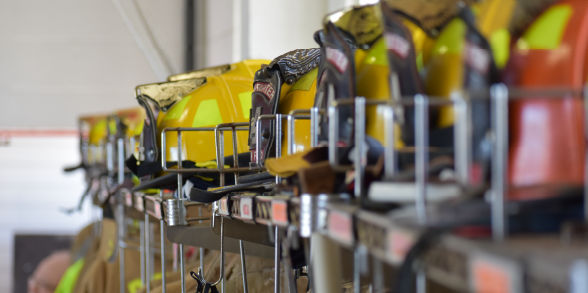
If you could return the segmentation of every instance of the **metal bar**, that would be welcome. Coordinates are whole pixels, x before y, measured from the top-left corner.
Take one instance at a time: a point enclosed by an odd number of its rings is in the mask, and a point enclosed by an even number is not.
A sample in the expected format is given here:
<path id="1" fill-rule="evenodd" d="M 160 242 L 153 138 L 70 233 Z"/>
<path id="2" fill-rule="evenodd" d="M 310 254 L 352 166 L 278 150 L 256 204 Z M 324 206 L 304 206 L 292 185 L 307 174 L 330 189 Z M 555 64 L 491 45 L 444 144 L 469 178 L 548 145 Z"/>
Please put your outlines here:
<path id="1" fill-rule="evenodd" d="M 145 286 L 147 280 L 145 267 L 146 261 L 145 263 L 146 258 L 145 241 L 145 226 L 144 221 L 139 227 L 139 231 L 140 245 L 139 249 L 140 255 L 140 269 L 141 281 L 144 286 Z"/>
<path id="2" fill-rule="evenodd" d="M 353 289 L 354 293 L 360 293 L 361 291 L 361 262 L 362 262 L 360 249 L 354 248 L 353 255 L 354 255 L 353 274 Z"/>
<path id="3" fill-rule="evenodd" d="M 508 89 L 504 83 L 491 87 L 492 109 L 492 125 L 495 136 L 495 143 L 492 161 L 492 177 L 491 181 L 492 189 L 491 213 L 492 219 L 492 234 L 494 239 L 499 241 L 504 239 L 507 233 L 508 225 L 505 209 L 505 200 L 507 189 L 506 183 L 508 176 L 507 172 L 508 154 L 508 102 L 509 94 Z"/>
<path id="4" fill-rule="evenodd" d="M 278 114 L 276 115 L 275 124 L 275 146 L 276 158 L 280 158 L 281 156 L 282 140 L 281 142 L 282 130 L 282 114 Z M 281 176 L 276 176 L 275 179 L 276 184 L 279 184 L 281 180 Z"/>
<path id="5" fill-rule="evenodd" d="M 385 292 L 384 280 L 383 271 L 383 265 L 381 261 L 376 257 L 372 257 L 373 265 L 373 282 L 374 292 Z"/>
<path id="6" fill-rule="evenodd" d="M 145 269 L 144 267 L 145 273 L 145 277 L 146 275 L 145 282 L 146 292 L 150 292 L 151 270 L 150 265 L 151 267 L 151 254 L 152 254 L 150 246 L 151 240 L 150 229 L 149 214 L 148 214 L 145 209 L 144 214 L 144 220 L 145 240 L 144 238 L 145 244 Z"/>
<path id="7" fill-rule="evenodd" d="M 220 130 L 219 130 L 215 133 L 219 133 L 218 134 L 219 139 L 217 141 L 219 153 L 219 157 L 217 157 L 217 167 L 222 170 L 224 169 L 224 133 Z M 222 171 L 219 175 L 219 178 L 220 186 L 224 186 L 226 183 L 225 179 L 225 175 Z"/>
<path id="8" fill-rule="evenodd" d="M 244 293 L 248 293 L 247 273 L 246 266 L 246 257 L 244 245 L 243 240 L 239 240 L 240 253 L 241 261 L 242 278 L 243 286 L 243 291 Z"/>
<path id="9" fill-rule="evenodd" d="M 293 152 L 294 146 L 294 128 L 295 128 L 293 115 L 287 115 L 287 126 L 288 130 L 287 143 L 287 147 L 288 145 L 287 152 L 290 156 Z"/>
<path id="10" fill-rule="evenodd" d="M 355 176 L 354 191 L 356 198 L 360 198 L 364 193 L 364 178 L 365 168 L 367 164 L 367 151 L 365 145 L 365 131 L 366 125 L 365 121 L 366 101 L 365 97 L 357 97 L 355 100 L 355 151 L 356 149 L 355 158 Z"/>
<path id="11" fill-rule="evenodd" d="M 125 293 L 126 286 L 125 281 L 125 249 L 121 245 L 124 240 L 126 232 L 125 221 L 124 201 L 118 197 L 117 204 L 119 211 L 119 252 L 120 286 L 120 292 Z M 124 180 L 124 165 L 125 147 L 123 138 L 117 138 L 117 152 L 118 162 L 117 166 L 118 176 L 118 184 L 123 184 Z M 117 196 L 122 196 L 121 192 L 118 192 Z"/>
<path id="12" fill-rule="evenodd" d="M 220 282 L 224 280 L 224 218 L 220 217 L 221 222 L 220 227 L 220 253 L 221 257 L 220 262 L 220 275 L 218 280 L 211 285 L 215 286 L 218 285 Z M 223 285 L 222 291 L 224 291 L 224 287 Z M 203 272 L 201 276 L 204 276 Z"/>
<path id="13" fill-rule="evenodd" d="M 231 133 L 232 135 L 233 155 L 233 166 L 237 168 L 239 168 L 238 151 L 238 146 L 237 135 L 236 131 L 232 131 Z M 235 171 L 234 178 L 235 185 L 239 184 L 239 173 Z"/>
<path id="14" fill-rule="evenodd" d="M 280 291 L 280 237 L 279 230 L 278 226 L 275 226 L 274 239 L 275 243 L 274 244 L 274 251 L 275 249 L 274 260 L 274 291 L 275 293 L 279 293 Z"/>
<path id="15" fill-rule="evenodd" d="M 337 142 L 339 129 L 338 128 L 338 114 L 337 110 L 335 106 L 328 106 L 328 119 L 329 121 L 328 126 L 329 130 L 328 137 L 328 153 L 329 161 L 332 166 L 338 166 L 337 153 Z"/>
<path id="16" fill-rule="evenodd" d="M 162 277 L 161 281 L 162 289 L 162 293 L 166 293 L 166 262 L 165 257 L 166 259 L 165 227 L 164 217 L 161 217 L 160 222 L 160 248 L 161 273 Z M 163 203 L 163 191 L 160 191 L 160 197 Z M 161 214 L 163 214 L 163 211 L 161 211 Z"/>
<path id="17" fill-rule="evenodd" d="M 204 247 L 200 247 L 199 250 L 199 271 L 203 271 L 204 269 L 204 253 L 205 255 Z M 199 217 L 202 217 L 202 206 L 200 206 L 199 205 L 198 210 Z M 212 222 L 214 219 L 214 212 L 211 219 Z"/>
<path id="18" fill-rule="evenodd" d="M 260 145 L 261 141 L 261 137 L 260 133 L 261 129 L 261 122 L 258 118 L 255 123 L 255 130 L 256 128 L 255 137 L 256 142 L 255 146 L 256 162 L 256 166 L 261 166 L 260 149 L 261 151 Z"/>
<path id="19" fill-rule="evenodd" d="M 426 208 L 428 164 L 428 129 L 429 125 L 428 116 L 428 103 L 427 98 L 421 95 L 417 95 L 415 98 L 415 139 L 416 143 L 415 164 L 416 192 L 417 190 L 415 205 L 418 219 L 420 224 L 426 224 L 427 220 L 426 212 Z"/>
<path id="20" fill-rule="evenodd" d="M 319 111 L 318 107 L 312 107 L 310 111 L 310 120 L 311 126 L 310 124 L 311 147 L 315 147 L 318 146 L 318 139 L 319 119 Z"/>
<path id="21" fill-rule="evenodd" d="M 421 268 L 419 268 L 417 272 L 416 281 L 416 293 L 426 293 L 427 291 L 426 275 L 424 270 Z"/>
<path id="22" fill-rule="evenodd" d="M 455 110 L 456 122 L 454 130 L 454 149 L 455 147 L 454 156 L 456 173 L 458 180 L 461 184 L 466 185 L 469 183 L 469 166 L 471 166 L 471 141 L 470 114 L 471 116 L 469 103 L 465 97 L 460 94 L 451 98 L 455 103 Z"/>
<path id="23" fill-rule="evenodd" d="M 396 174 L 397 165 L 396 161 L 397 161 L 396 155 L 397 157 L 395 146 L 395 135 L 396 137 L 395 128 L 395 119 L 394 108 L 391 106 L 385 108 L 384 116 L 385 118 L 385 138 L 386 144 L 384 160 L 385 168 L 384 166 L 385 174 L 385 178 L 390 179 Z"/>
<path id="24" fill-rule="evenodd" d="M 184 247 L 182 243 L 178 243 L 179 249 L 180 270 L 181 286 L 181 292 L 184 293 L 186 292 L 185 276 L 184 257 Z M 177 130 L 177 155 L 178 161 L 177 165 L 179 169 L 181 169 L 183 160 L 182 155 L 182 132 Z M 182 173 L 177 173 L 177 199 L 180 200 L 184 198 L 183 193 L 183 182 Z M 175 255 L 176 259 L 173 263 L 177 263 L 177 255 Z M 177 204 L 183 204 L 181 201 Z M 165 275 L 162 275 L 162 278 L 165 278 Z"/>
<path id="25" fill-rule="evenodd" d="M 180 170 L 176 169 L 167 169 L 166 172 L 173 173 L 179 173 L 198 174 L 202 174 L 213 173 L 217 174 L 220 173 L 224 174 L 238 172 L 257 171 L 261 171 L 266 169 L 262 167 L 241 167 L 239 168 L 223 168 L 222 170 L 218 170 L 218 168 L 209 169 L 207 168 L 184 168 Z"/>

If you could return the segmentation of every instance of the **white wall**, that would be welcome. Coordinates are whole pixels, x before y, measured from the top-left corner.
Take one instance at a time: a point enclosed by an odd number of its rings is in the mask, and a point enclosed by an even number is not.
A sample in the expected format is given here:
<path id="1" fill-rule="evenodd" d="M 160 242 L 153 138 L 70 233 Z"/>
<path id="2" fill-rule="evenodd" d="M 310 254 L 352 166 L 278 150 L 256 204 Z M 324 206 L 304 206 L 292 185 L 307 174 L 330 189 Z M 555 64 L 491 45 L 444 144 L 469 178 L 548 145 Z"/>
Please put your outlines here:
<path id="1" fill-rule="evenodd" d="M 14 233 L 67 234 L 73 234 L 91 221 L 88 204 L 81 213 L 67 215 L 59 210 L 73 207 L 77 205 L 77 200 L 84 190 L 83 177 L 81 171 L 70 175 L 63 175 L 62 168 L 67 165 L 73 165 L 80 160 L 77 151 L 77 136 L 71 134 L 54 136 L 19 136 L 10 138 L 5 146 L 6 138 L 0 148 L 0 292 L 12 292 L 13 246 L 13 237 Z"/>
<path id="2" fill-rule="evenodd" d="M 322 19 L 327 11 L 327 5 L 324 1 L 308 0 L 286 1 L 260 0 L 250 0 L 248 10 L 248 33 L 249 37 L 248 46 L 248 57 L 253 58 L 264 58 L 271 59 L 291 50 L 301 48 L 306 48 L 319 47 L 313 39 L 314 32 L 320 29 L 322 25 Z"/>
<path id="3" fill-rule="evenodd" d="M 13 136 L 8 146 L 2 144 L 7 129 L 27 129 L 74 130 L 78 115 L 92 113 L 108 113 L 117 109 L 138 106 L 134 96 L 134 87 L 139 84 L 161 80 L 136 40 L 116 5 L 116 1 L 38 0 L 20 0 L 16 1 L 0 1 L 0 292 L 11 292 L 12 266 L 12 237 L 15 232 L 46 233 L 73 233 L 90 221 L 88 209 L 80 214 L 68 216 L 58 210 L 75 206 L 84 188 L 83 174 L 64 175 L 61 170 L 66 165 L 79 163 L 77 135 Z M 138 31 L 147 32 L 158 48 L 161 58 L 171 73 L 183 72 L 184 48 L 184 1 L 136 0 L 120 0 L 120 2 L 135 4 L 139 9 L 131 12 L 144 19 L 148 27 Z"/>
<path id="4" fill-rule="evenodd" d="M 136 106 L 133 91 L 135 85 L 158 80 L 114 5 L 112 1 L 40 0 L 21 0 L 17 1 L 0 1 L 0 105 L 0 127 L 14 126 L 21 127 L 75 127 L 76 117 L 82 113 L 107 112 L 120 108 Z M 173 72 L 182 71 L 183 49 L 183 1 L 142 0 L 137 3 Z"/>

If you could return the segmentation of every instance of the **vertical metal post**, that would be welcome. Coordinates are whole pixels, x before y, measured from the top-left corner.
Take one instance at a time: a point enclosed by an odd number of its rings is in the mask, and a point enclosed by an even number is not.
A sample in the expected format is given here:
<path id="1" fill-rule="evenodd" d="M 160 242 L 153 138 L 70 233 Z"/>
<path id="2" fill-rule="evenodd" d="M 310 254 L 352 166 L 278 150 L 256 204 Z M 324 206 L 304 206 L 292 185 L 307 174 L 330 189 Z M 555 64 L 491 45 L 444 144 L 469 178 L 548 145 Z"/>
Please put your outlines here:
<path id="1" fill-rule="evenodd" d="M 424 270 L 421 268 L 419 268 L 418 272 L 417 270 L 416 281 L 416 293 L 426 293 L 427 291 L 426 275 Z"/>
<path id="2" fill-rule="evenodd" d="M 360 198 L 364 193 L 364 179 L 365 167 L 367 164 L 367 151 L 365 147 L 365 121 L 366 101 L 364 97 L 355 97 L 355 151 L 356 149 L 355 158 L 355 173 L 354 193 L 356 198 Z"/>
<path id="3" fill-rule="evenodd" d="M 243 291 L 244 293 L 248 293 L 247 273 L 246 266 L 246 258 L 244 245 L 243 240 L 240 240 L 239 243 L 240 250 L 241 264 L 242 273 Z"/>
<path id="4" fill-rule="evenodd" d="M 162 293 L 166 293 L 166 256 L 165 229 L 165 224 L 164 219 L 165 218 L 161 217 L 160 222 L 160 250 L 161 256 L 160 254 L 161 266 L 161 274 L 162 276 L 161 281 L 162 289 Z M 160 197 L 163 202 L 163 191 L 160 191 Z M 163 215 L 163 211 L 159 214 Z"/>
<path id="5" fill-rule="evenodd" d="M 373 269 L 373 282 L 374 292 L 384 292 L 384 287 L 385 289 L 384 282 L 383 269 L 383 265 L 381 261 L 377 258 L 376 257 L 372 257 Z"/>
<path id="6" fill-rule="evenodd" d="M 354 251 L 353 278 L 353 292 L 356 293 L 360 293 L 361 291 L 361 269 L 362 257 L 360 249 L 356 248 L 355 247 L 353 253 Z"/>
<path id="7" fill-rule="evenodd" d="M 426 224 L 427 220 L 426 209 L 427 185 L 428 165 L 428 142 L 429 130 L 428 107 L 428 101 L 426 97 L 418 94 L 415 98 L 415 137 L 416 143 L 415 164 L 416 192 L 416 210 L 418 219 L 421 224 Z"/>
<path id="8" fill-rule="evenodd" d="M 199 271 L 203 271 L 204 269 L 204 256 L 205 252 L 203 247 L 200 247 L 199 250 Z M 198 211 L 198 215 L 201 219 L 202 217 L 202 208 L 203 207 L 199 206 Z M 214 206 L 213 209 L 212 217 L 211 221 L 214 221 L 214 216 L 215 212 L 214 211 Z"/>
<path id="9" fill-rule="evenodd" d="M 282 114 L 276 114 L 275 121 L 275 146 L 276 158 L 280 158 L 281 157 L 282 139 L 281 141 L 282 131 Z M 281 176 L 276 176 L 275 180 L 276 184 L 279 184 L 281 180 Z"/>
<path id="10" fill-rule="evenodd" d="M 233 155 L 233 167 L 238 168 L 239 168 L 238 149 L 237 131 L 233 126 L 232 131 L 232 135 Z M 234 173 L 234 181 L 235 185 L 239 184 L 239 173 L 238 171 Z"/>
<path id="11" fill-rule="evenodd" d="M 122 198 L 122 193 L 118 191 L 117 198 L 117 204 L 119 211 L 119 258 L 120 280 L 120 292 L 124 293 L 126 285 L 125 282 L 125 252 L 124 248 L 125 236 L 125 220 L 124 201 Z M 118 162 L 117 166 L 118 172 L 118 184 L 123 184 L 124 180 L 124 165 L 125 147 L 123 138 L 117 138 L 117 152 Z"/>
<path id="12" fill-rule="evenodd" d="M 338 127 L 338 114 L 337 109 L 334 105 L 329 105 L 328 110 L 328 127 L 329 131 L 328 136 L 328 153 L 329 161 L 332 166 L 336 166 L 338 164 L 337 159 L 337 143 L 339 130 Z"/>
<path id="13" fill-rule="evenodd" d="M 294 151 L 294 135 L 295 127 L 294 123 L 295 123 L 294 119 L 294 115 L 287 115 L 287 126 L 288 130 L 287 143 L 288 148 L 287 149 L 288 155 L 291 155 Z"/>
<path id="14" fill-rule="evenodd" d="M 184 293 L 186 292 L 185 285 L 185 278 L 184 255 L 184 247 L 183 243 L 178 243 L 179 249 L 180 270 L 181 286 L 181 292 Z M 177 146 L 178 155 L 177 153 L 178 163 L 178 168 L 182 170 L 182 160 L 183 162 L 182 153 L 182 132 L 178 130 L 177 133 L 177 140 L 178 148 Z M 177 199 L 180 200 L 184 199 L 183 192 L 183 182 L 182 173 L 178 171 L 177 178 Z M 178 204 L 184 204 L 181 200 Z"/>
<path id="15" fill-rule="evenodd" d="M 397 164 L 395 144 L 395 135 L 396 137 L 395 128 L 395 118 L 394 109 L 391 105 L 385 108 L 385 138 L 386 144 L 384 160 L 385 168 L 385 178 L 389 179 L 393 177 L 396 173 Z"/>
<path id="16" fill-rule="evenodd" d="M 255 130 L 256 128 L 255 135 L 255 139 L 256 143 L 255 147 L 256 157 L 256 165 L 259 167 L 261 167 L 261 161 L 260 154 L 261 146 L 260 148 L 261 141 L 261 137 L 260 133 L 261 129 L 261 123 L 260 119 L 257 119 L 255 122 Z"/>
<path id="17" fill-rule="evenodd" d="M 494 151 L 492 157 L 492 177 L 491 181 L 492 189 L 491 213 L 492 223 L 492 235 L 495 240 L 503 240 L 507 234 L 508 224 L 505 209 L 505 199 L 507 190 L 506 181 L 507 183 L 508 143 L 508 90 L 505 84 L 499 84 L 491 88 L 492 107 L 491 111 L 492 117 L 492 126 L 494 131 L 495 141 Z"/>
<path id="18" fill-rule="evenodd" d="M 278 226 L 275 226 L 274 249 L 274 270 L 275 268 L 274 277 L 275 281 L 274 284 L 274 291 L 275 293 L 279 293 L 280 291 L 280 243 L 281 241 Z"/>
<path id="19" fill-rule="evenodd" d="M 112 174 L 114 167 L 114 155 L 113 144 L 111 140 L 109 139 L 106 143 L 106 148 L 107 170 L 110 176 Z"/>
<path id="20" fill-rule="evenodd" d="M 472 155 L 471 156 L 472 146 L 471 148 L 472 141 L 470 124 L 471 118 L 470 103 L 467 98 L 460 94 L 452 97 L 453 105 L 456 116 L 456 122 L 454 130 L 454 156 L 456 173 L 459 183 L 466 185 L 469 183 L 469 169 L 471 165 L 471 161 Z"/>
<path id="21" fill-rule="evenodd" d="M 145 233 L 144 234 L 145 240 L 144 238 L 145 244 L 145 274 L 146 278 L 145 279 L 145 284 L 146 292 L 150 292 L 151 270 L 151 243 L 151 231 L 148 212 L 144 211 L 144 229 Z"/>
<path id="22" fill-rule="evenodd" d="M 146 254 L 145 245 L 145 226 L 144 221 L 139 227 L 140 249 L 139 247 L 140 257 L 140 269 L 141 281 L 143 285 L 145 285 L 147 280 L 146 276 L 145 265 Z"/>
<path id="23" fill-rule="evenodd" d="M 311 138 L 310 147 L 314 147 L 318 146 L 318 139 L 319 119 L 319 111 L 318 107 L 312 107 L 310 110 L 310 132 Z"/>

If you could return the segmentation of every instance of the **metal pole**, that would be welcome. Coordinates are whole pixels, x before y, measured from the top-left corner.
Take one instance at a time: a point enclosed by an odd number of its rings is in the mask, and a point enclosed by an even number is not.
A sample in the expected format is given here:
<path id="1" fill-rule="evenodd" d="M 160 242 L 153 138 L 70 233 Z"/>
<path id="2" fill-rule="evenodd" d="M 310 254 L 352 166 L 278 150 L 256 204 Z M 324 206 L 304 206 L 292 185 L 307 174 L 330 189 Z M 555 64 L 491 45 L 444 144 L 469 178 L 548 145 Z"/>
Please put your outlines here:
<path id="1" fill-rule="evenodd" d="M 311 140 L 310 144 L 312 148 L 318 146 L 318 139 L 319 119 L 319 109 L 316 107 L 314 107 L 310 109 L 310 130 Z"/>
<path id="2" fill-rule="evenodd" d="M 395 138 L 395 119 L 394 108 L 391 106 L 385 108 L 385 137 L 386 143 L 384 163 L 385 165 L 385 177 L 388 179 L 392 178 L 396 173 L 396 161 Z"/>
<path id="3" fill-rule="evenodd" d="M 162 289 L 162 293 L 166 293 L 166 277 L 165 279 L 166 271 L 166 258 L 165 227 L 165 223 L 163 217 L 161 217 L 160 222 L 160 247 L 161 273 L 162 277 L 161 281 Z M 163 191 L 160 191 L 160 197 L 163 202 Z M 163 215 L 163 212 L 159 213 Z"/>
<path id="4" fill-rule="evenodd" d="M 424 270 L 421 268 L 419 268 L 417 272 L 416 281 L 416 292 L 419 293 L 426 293 L 427 291 L 426 275 Z"/>
<path id="5" fill-rule="evenodd" d="M 328 151 L 329 161 L 332 166 L 336 166 L 338 164 L 337 159 L 337 151 L 338 127 L 338 115 L 337 110 L 335 106 L 328 106 L 328 120 L 329 118 L 328 127 L 329 131 L 328 136 Z"/>
<path id="6" fill-rule="evenodd" d="M 454 142 L 455 152 L 454 156 L 456 173 L 458 180 L 461 184 L 466 185 L 469 183 L 469 167 L 471 164 L 471 131 L 469 126 L 471 125 L 470 112 L 470 104 L 464 96 L 460 95 L 456 95 L 453 99 L 456 116 L 456 122 L 454 132 Z"/>
<path id="7" fill-rule="evenodd" d="M 362 262 L 360 250 L 356 247 L 353 252 L 354 252 L 353 276 L 353 289 L 354 293 L 360 293 L 361 291 L 361 262 Z"/>
<path id="8" fill-rule="evenodd" d="M 117 205 L 119 210 L 119 252 L 120 286 L 120 292 L 125 293 L 125 253 L 124 249 L 125 233 L 125 221 L 124 200 L 122 200 L 122 193 L 118 192 L 117 196 L 119 197 L 117 201 Z M 117 166 L 118 170 L 118 184 L 124 184 L 124 158 L 125 154 L 124 145 L 124 138 L 117 138 L 117 152 L 118 162 Z"/>
<path id="9" fill-rule="evenodd" d="M 365 167 L 367 164 L 367 153 L 365 149 L 365 119 L 366 101 L 364 97 L 356 97 L 355 100 L 355 148 L 356 151 L 355 156 L 355 178 L 354 191 L 356 198 L 360 198 L 364 193 L 364 179 Z"/>
<path id="10" fill-rule="evenodd" d="M 140 267 L 141 281 L 143 285 L 145 285 L 147 280 L 146 276 L 145 265 L 146 254 L 145 245 L 145 226 L 144 222 L 140 225 L 139 229 L 140 247 Z"/>
<path id="11" fill-rule="evenodd" d="M 144 211 L 144 225 L 145 235 L 144 233 L 145 239 L 144 238 L 145 244 L 145 277 L 146 275 L 145 282 L 146 292 L 150 292 L 151 270 L 151 249 L 150 245 L 151 241 L 151 231 L 148 212 Z"/>
<path id="12" fill-rule="evenodd" d="M 275 293 L 279 293 L 280 291 L 280 240 L 281 242 L 280 237 L 279 230 L 278 226 L 275 226 L 275 236 L 274 251 L 275 249 L 274 258 L 274 270 L 275 268 L 274 276 L 275 280 L 274 285 L 274 291 Z"/>
<path id="13" fill-rule="evenodd" d="M 378 293 L 380 292 L 384 292 L 384 282 L 383 269 L 383 265 L 381 261 L 377 258 L 376 257 L 372 257 L 373 265 L 373 274 L 374 292 Z"/>
<path id="14" fill-rule="evenodd" d="M 420 94 L 415 97 L 415 121 L 416 127 L 415 131 L 416 141 L 415 168 L 416 188 L 417 192 L 415 205 L 418 219 L 420 224 L 424 225 L 427 221 L 426 208 L 428 164 L 428 129 L 429 125 L 428 112 L 428 99 Z"/>
<path id="15" fill-rule="evenodd" d="M 181 292 L 184 293 L 186 292 L 185 283 L 185 279 L 184 256 L 184 247 L 183 243 L 178 243 L 179 249 L 180 270 L 181 286 Z M 177 153 L 178 163 L 178 168 L 182 170 L 182 133 L 178 129 L 177 134 L 177 141 L 178 147 L 177 146 L 178 155 Z M 177 178 L 177 200 L 183 200 L 183 182 L 182 173 L 178 171 Z M 183 204 L 183 202 L 181 201 L 177 204 Z"/>
<path id="16" fill-rule="evenodd" d="M 294 127 L 295 129 L 294 122 L 294 116 L 292 115 L 288 115 L 287 118 L 287 125 L 288 129 L 287 144 L 288 148 L 287 149 L 288 155 L 292 154 L 294 151 Z"/>
<path id="17" fill-rule="evenodd" d="M 232 131 L 232 135 L 233 155 L 233 167 L 238 169 L 239 168 L 238 149 L 238 143 L 236 130 L 233 126 Z M 234 183 L 235 185 L 239 184 L 239 172 L 235 172 L 234 175 Z"/>
<path id="18" fill-rule="evenodd" d="M 241 264 L 242 273 L 243 291 L 244 293 L 248 293 L 247 273 L 246 268 L 246 259 L 244 245 L 243 240 L 240 240 L 239 243 L 240 248 Z"/>
<path id="19" fill-rule="evenodd" d="M 256 165 L 259 167 L 261 167 L 261 161 L 260 154 L 261 146 L 260 148 L 261 141 L 261 137 L 260 133 L 261 129 L 261 122 L 258 118 L 255 122 L 255 129 L 256 127 L 255 137 L 256 145 L 255 143 L 256 161 Z"/>
<path id="20" fill-rule="evenodd" d="M 508 146 L 508 90 L 505 84 L 500 84 L 491 87 L 492 107 L 492 125 L 495 135 L 495 143 L 492 161 L 492 200 L 491 205 L 492 209 L 491 213 L 492 217 L 492 234 L 494 239 L 499 241 L 504 239 L 507 233 L 508 225 L 505 209 L 505 198 L 507 190 L 506 184 L 507 180 Z"/>
<path id="21" fill-rule="evenodd" d="M 282 114 L 276 114 L 275 125 L 275 130 L 276 128 L 275 135 L 275 144 L 276 148 L 275 150 L 276 154 L 276 158 L 282 157 L 281 156 L 281 151 L 282 145 L 281 141 L 282 131 Z M 275 180 L 276 184 L 279 184 L 281 180 L 281 176 L 276 176 Z"/>

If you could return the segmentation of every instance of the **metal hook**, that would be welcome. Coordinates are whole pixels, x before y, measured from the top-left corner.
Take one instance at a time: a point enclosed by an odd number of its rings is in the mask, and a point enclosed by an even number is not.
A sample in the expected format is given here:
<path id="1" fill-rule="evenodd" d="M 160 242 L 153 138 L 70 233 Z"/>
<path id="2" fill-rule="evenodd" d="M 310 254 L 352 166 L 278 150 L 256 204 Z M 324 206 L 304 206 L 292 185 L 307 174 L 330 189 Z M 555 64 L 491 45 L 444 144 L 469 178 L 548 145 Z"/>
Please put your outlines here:
<path id="1" fill-rule="evenodd" d="M 216 282 L 210 283 L 213 287 L 214 286 L 218 285 L 224 278 L 224 221 L 223 217 L 220 217 L 221 221 L 220 226 L 220 273 L 219 278 Z M 199 268 L 199 273 L 202 278 L 202 279 L 205 283 L 209 283 L 205 278 L 204 272 L 202 267 Z M 224 288 L 222 288 L 222 291 L 224 291 Z"/>

